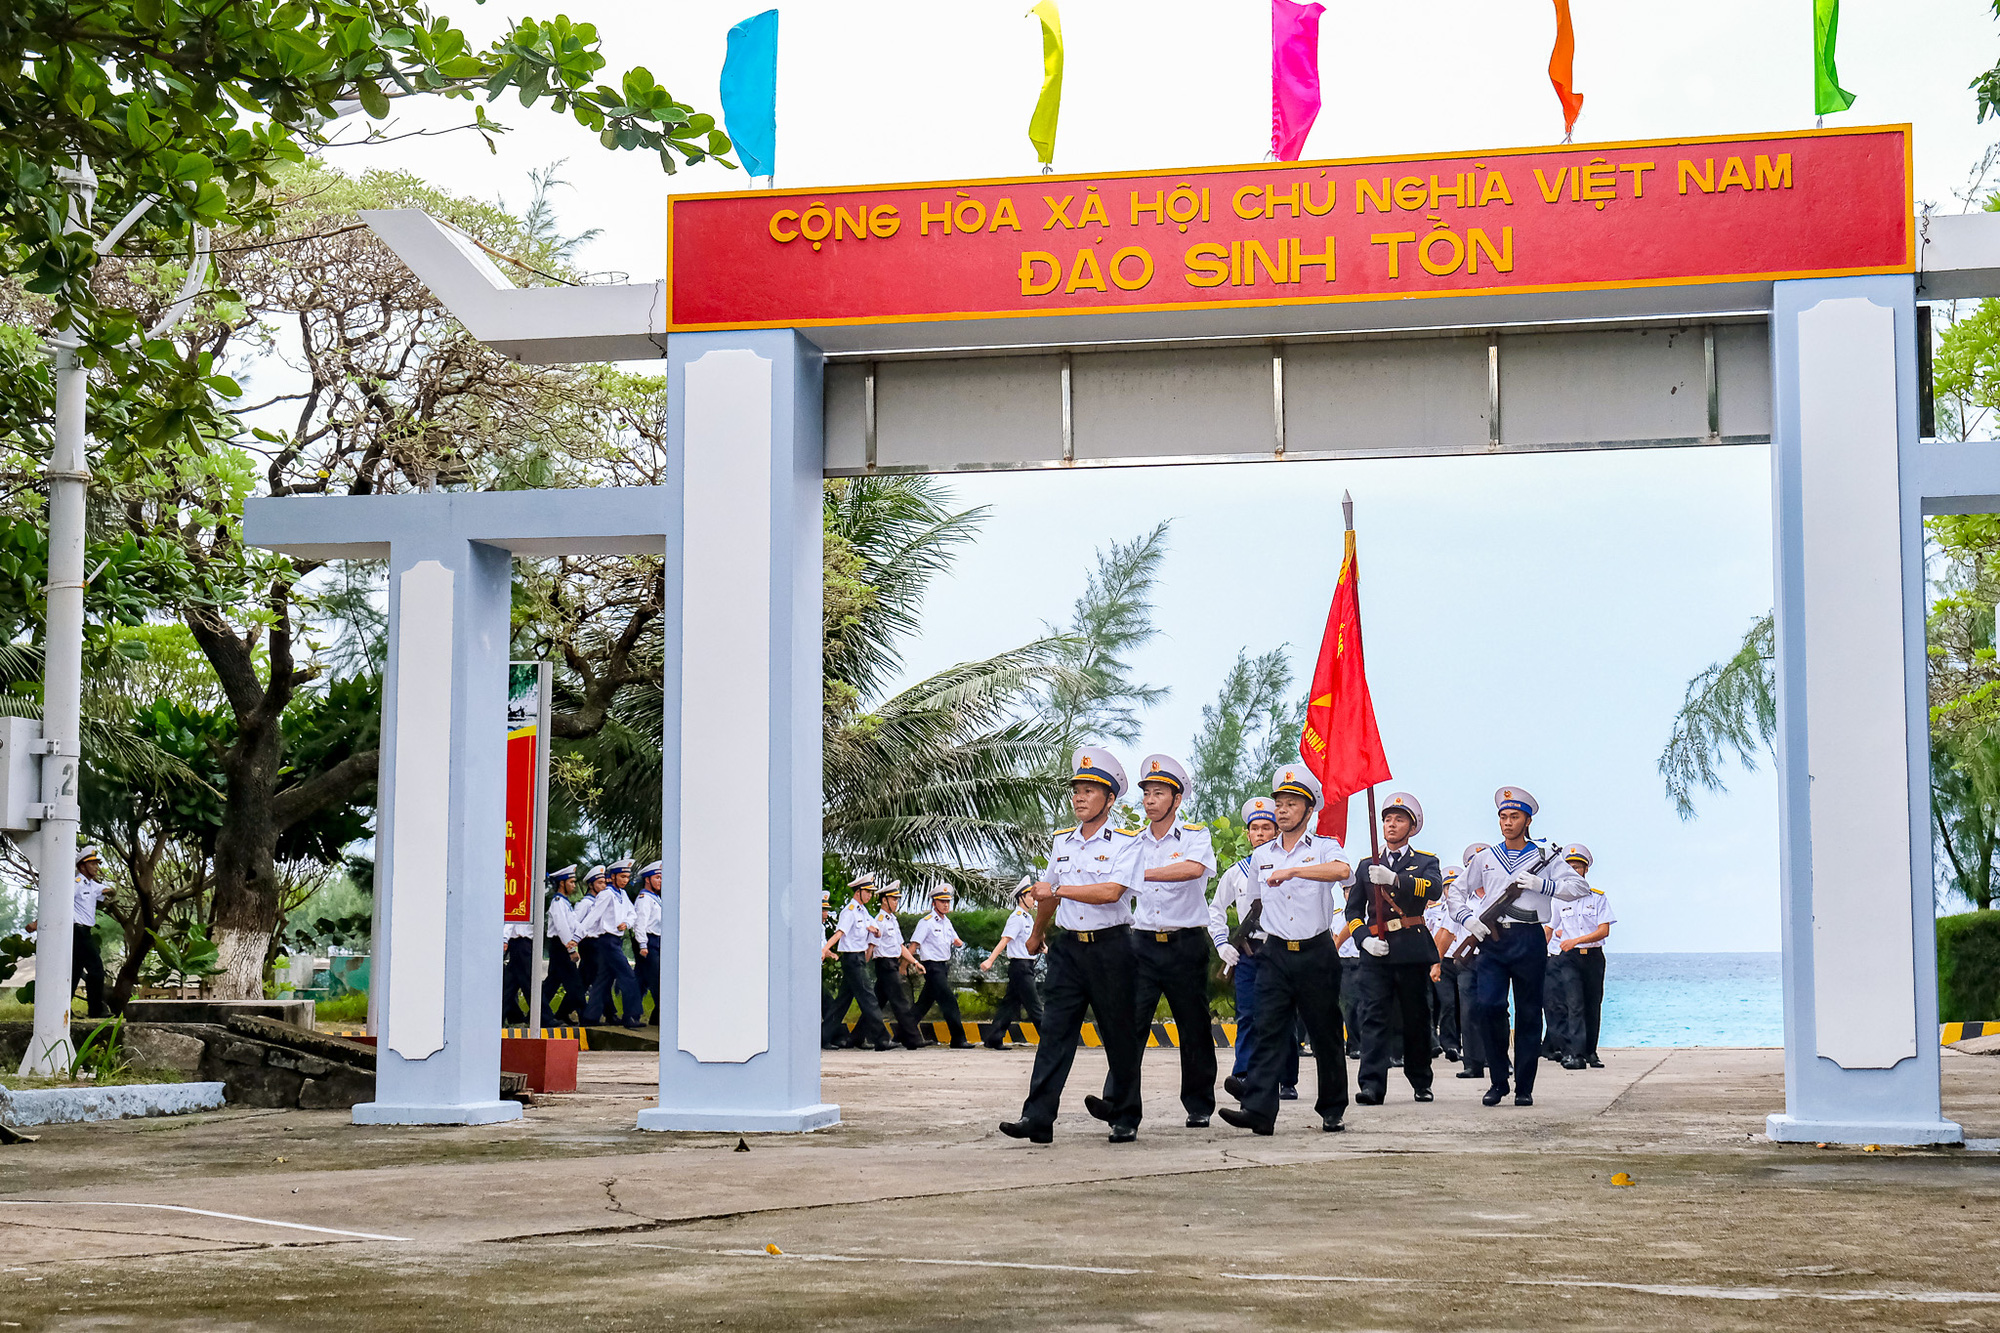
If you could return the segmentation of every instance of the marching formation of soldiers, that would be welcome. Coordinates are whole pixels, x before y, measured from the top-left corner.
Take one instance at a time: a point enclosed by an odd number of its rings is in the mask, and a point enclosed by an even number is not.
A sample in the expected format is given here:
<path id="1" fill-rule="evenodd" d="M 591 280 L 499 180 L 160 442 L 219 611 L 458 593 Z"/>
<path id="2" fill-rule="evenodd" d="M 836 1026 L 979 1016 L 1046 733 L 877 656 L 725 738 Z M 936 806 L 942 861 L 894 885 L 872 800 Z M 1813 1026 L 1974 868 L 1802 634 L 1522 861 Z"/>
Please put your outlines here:
<path id="1" fill-rule="evenodd" d="M 542 988 L 543 1026 L 616 1024 L 628 1028 L 646 1027 L 645 998 L 656 1017 L 660 1004 L 660 863 L 655 861 L 635 871 L 632 858 L 590 867 L 583 878 L 579 897 L 576 865 L 565 866 L 549 874 L 545 918 L 547 965 Z M 503 1015 L 510 1021 L 524 1021 L 530 1008 L 533 931 L 527 922 L 508 922 L 504 927 Z"/>
<path id="2" fill-rule="evenodd" d="M 1604 971 L 1602 943 L 1615 919 L 1601 891 L 1588 884 L 1589 848 L 1539 841 L 1529 831 L 1540 806 L 1524 788 L 1503 786 L 1494 796 L 1500 841 L 1466 848 L 1460 869 L 1413 845 L 1425 822 L 1418 799 L 1393 791 L 1381 811 L 1379 852 L 1352 860 L 1337 839 L 1311 831 L 1322 785 L 1302 763 L 1278 768 L 1268 798 L 1253 799 L 1243 810 L 1252 851 L 1221 874 L 1212 900 L 1205 889 L 1218 867 L 1208 831 L 1177 819 L 1190 782 L 1184 765 L 1162 753 L 1142 760 L 1138 784 L 1146 824 L 1134 832 L 1111 827 L 1112 810 L 1130 787 L 1125 769 L 1108 751 L 1086 746 L 1075 754 L 1070 789 L 1076 824 L 1055 833 L 1042 878 L 1019 889 L 1019 909 L 985 968 L 1004 954 L 1030 978 L 1033 956 L 1046 948 L 1050 960 L 1032 1074 L 1020 1115 L 998 1127 L 1007 1136 L 1049 1143 L 1086 1016 L 1093 1013 L 1108 1066 L 1103 1087 L 1082 1100 L 1115 1144 L 1135 1140 L 1142 1117 L 1142 1055 L 1156 1010 L 1163 997 L 1179 1031 L 1180 1097 L 1188 1128 L 1207 1127 L 1213 1115 L 1254 1134 L 1272 1135 L 1282 1101 L 1296 1098 L 1302 1032 L 1316 1067 L 1315 1111 L 1325 1132 L 1340 1132 L 1349 1103 L 1347 1044 L 1359 1037 L 1354 1103 L 1381 1105 L 1398 1064 L 1416 1102 L 1433 1101 L 1433 1056 L 1465 1064 L 1458 1077 L 1487 1079 L 1482 1104 L 1530 1106 L 1543 1044 L 1545 1006 L 1553 1013 L 1554 1057 L 1571 1069 L 1594 1067 Z M 841 1032 L 850 998 L 863 1005 L 854 1039 L 886 1044 L 879 1005 L 862 981 L 861 958 L 882 946 L 883 923 L 865 911 L 868 882 L 861 881 L 830 942 L 850 979 L 826 1015 L 828 1042 Z M 1238 1023 L 1234 1065 L 1222 1088 L 1238 1105 L 1218 1105 L 1207 987 L 1211 956 L 1235 979 Z"/>

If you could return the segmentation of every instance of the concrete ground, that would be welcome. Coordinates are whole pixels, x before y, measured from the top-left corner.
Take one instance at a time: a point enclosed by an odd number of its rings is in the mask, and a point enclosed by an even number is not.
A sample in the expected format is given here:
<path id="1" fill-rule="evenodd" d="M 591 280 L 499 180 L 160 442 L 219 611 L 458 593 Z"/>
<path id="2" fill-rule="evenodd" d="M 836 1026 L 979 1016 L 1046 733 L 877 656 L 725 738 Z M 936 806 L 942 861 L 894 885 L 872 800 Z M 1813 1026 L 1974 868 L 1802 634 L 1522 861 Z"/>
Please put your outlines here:
<path id="1" fill-rule="evenodd" d="M 653 1092 L 654 1056 L 587 1054 L 578 1094 L 545 1100 L 517 1124 L 473 1129 L 354 1128 L 343 1112 L 251 1111 L 45 1129 L 40 1143 L 0 1149 L 0 1328 L 536 1329 L 894 1327 L 1592 1329 L 2000 1329 L 2000 1154 L 1775 1146 L 1761 1137 L 1763 1115 L 1783 1105 L 1781 1055 L 1775 1050 L 1614 1050 L 1603 1070 L 1569 1073 L 1544 1064 L 1533 1109 L 1480 1107 L 1477 1083 L 1441 1078 L 1437 1103 L 1414 1105 L 1397 1073 L 1388 1106 L 1351 1109 L 1347 1134 L 1322 1135 L 1307 1103 L 1286 1104 L 1275 1138 L 1182 1127 L 1172 1049 L 1148 1052 L 1148 1119 L 1136 1144 L 1112 1147 L 1079 1102 L 1103 1077 L 1100 1052 L 1081 1052 L 1055 1145 L 1035 1148 L 997 1135 L 1024 1093 L 1031 1051 L 829 1054 L 824 1087 L 846 1123 L 813 1136 L 752 1138 L 639 1134 L 633 1120 Z M 2000 1057 L 1946 1053 L 1945 1106 L 1975 1138 L 2000 1139 Z"/>

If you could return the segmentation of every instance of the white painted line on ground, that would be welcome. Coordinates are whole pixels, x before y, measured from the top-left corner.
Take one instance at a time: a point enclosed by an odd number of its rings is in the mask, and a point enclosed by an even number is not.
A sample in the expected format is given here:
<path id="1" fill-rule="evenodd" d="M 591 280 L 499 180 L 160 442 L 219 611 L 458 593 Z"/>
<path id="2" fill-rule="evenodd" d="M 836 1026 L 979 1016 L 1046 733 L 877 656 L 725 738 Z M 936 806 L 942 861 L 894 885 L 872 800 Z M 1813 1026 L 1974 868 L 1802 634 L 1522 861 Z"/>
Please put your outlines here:
<path id="1" fill-rule="evenodd" d="M 688 1247 L 631 1241 L 633 1247 L 692 1254 L 703 1254 L 728 1257 L 775 1258 L 812 1262 L 885 1263 L 883 1256 L 824 1254 L 784 1251 L 774 1255 L 765 1249 Z M 1110 1275 L 1137 1275 L 1151 1271 L 1126 1268 L 940 1258 L 897 1258 L 886 1261 L 905 1264 L 1010 1269 Z"/>
<path id="2" fill-rule="evenodd" d="M 370 1240 L 406 1241 L 410 1238 L 342 1230 L 213 1211 L 183 1206 L 146 1203 L 126 1203 L 106 1201 L 66 1201 L 0 1200 L 0 1206 L 96 1207 L 145 1209 L 168 1211 L 322 1234 Z"/>
<path id="3" fill-rule="evenodd" d="M 1268 1282 L 1299 1282 L 1375 1284 L 1404 1283 L 1406 1279 L 1361 1277 L 1326 1275 L 1279 1274 L 1271 1273 L 1245 1273 L 1223 1272 L 1221 1277 L 1238 1280 Z"/>
<path id="4" fill-rule="evenodd" d="M 1860 1290 L 1826 1291 L 1765 1287 L 1729 1287 L 1640 1284 L 1577 1280 L 1517 1280 L 1507 1283 L 1513 1285 L 1622 1290 L 1664 1296 L 1743 1301 L 1765 1301 L 1799 1299 L 1841 1302 L 2000 1303 L 2000 1292 Z"/>

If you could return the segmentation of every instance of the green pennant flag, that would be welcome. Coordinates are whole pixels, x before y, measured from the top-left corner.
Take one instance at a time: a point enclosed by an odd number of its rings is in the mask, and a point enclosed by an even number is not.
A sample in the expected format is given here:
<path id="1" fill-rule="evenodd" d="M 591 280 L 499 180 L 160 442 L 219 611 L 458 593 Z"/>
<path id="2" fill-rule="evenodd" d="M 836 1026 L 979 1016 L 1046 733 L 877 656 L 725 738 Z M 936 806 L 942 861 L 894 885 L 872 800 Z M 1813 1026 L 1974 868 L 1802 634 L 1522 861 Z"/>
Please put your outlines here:
<path id="1" fill-rule="evenodd" d="M 1839 85 L 1836 63 L 1836 50 L 1840 0 L 1813 0 L 1814 18 L 1814 74 L 1815 114 L 1821 116 L 1848 110 L 1856 96 Z"/>

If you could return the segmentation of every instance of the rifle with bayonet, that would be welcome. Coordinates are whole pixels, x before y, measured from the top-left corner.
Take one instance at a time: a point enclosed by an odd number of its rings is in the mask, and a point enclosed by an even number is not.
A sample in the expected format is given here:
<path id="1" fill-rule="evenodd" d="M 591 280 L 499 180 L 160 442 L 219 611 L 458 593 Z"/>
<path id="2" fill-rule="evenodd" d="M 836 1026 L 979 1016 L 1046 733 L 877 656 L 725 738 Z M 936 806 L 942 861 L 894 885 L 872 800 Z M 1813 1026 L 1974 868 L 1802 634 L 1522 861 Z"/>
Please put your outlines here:
<path id="1" fill-rule="evenodd" d="M 1500 922 L 1507 910 L 1519 897 L 1522 891 L 1517 875 L 1479 912 L 1479 919 L 1486 928 L 1488 939 L 1500 929 Z M 1463 932 L 1453 948 L 1451 955 L 1453 961 L 1466 961 L 1476 952 L 1482 940 L 1468 929 Z M 1525 873 L 1539 874 L 1560 855 L 1562 844 L 1550 841 L 1542 858 Z"/>

